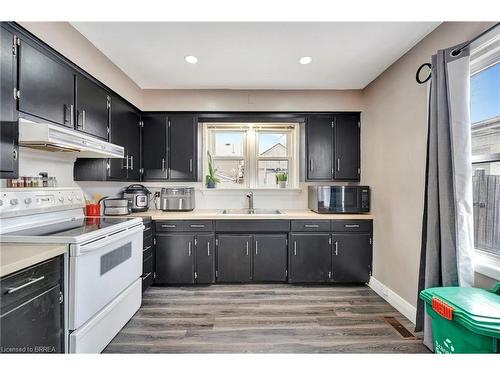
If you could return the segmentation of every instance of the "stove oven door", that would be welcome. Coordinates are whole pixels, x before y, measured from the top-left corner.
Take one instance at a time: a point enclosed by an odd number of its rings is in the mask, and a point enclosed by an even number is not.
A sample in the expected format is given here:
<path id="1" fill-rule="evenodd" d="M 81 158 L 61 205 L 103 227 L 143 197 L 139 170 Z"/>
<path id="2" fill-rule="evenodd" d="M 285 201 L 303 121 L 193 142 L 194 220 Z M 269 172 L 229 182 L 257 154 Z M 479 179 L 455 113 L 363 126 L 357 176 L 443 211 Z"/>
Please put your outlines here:
<path id="1" fill-rule="evenodd" d="M 69 330 L 76 330 L 88 321 L 108 305 L 136 281 L 140 278 L 142 271 L 143 225 L 134 227 L 79 246 L 78 251 L 73 252 L 81 255 L 70 257 L 69 294 Z"/>

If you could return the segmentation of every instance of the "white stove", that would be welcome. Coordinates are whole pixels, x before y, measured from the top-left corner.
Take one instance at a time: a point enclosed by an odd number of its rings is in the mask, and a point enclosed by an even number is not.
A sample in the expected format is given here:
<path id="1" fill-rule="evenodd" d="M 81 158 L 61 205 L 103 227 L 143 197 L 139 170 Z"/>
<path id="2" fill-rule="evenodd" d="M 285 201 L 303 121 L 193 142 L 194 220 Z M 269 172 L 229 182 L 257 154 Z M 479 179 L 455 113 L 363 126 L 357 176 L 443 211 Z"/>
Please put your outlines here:
<path id="1" fill-rule="evenodd" d="M 67 351 L 74 353 L 92 353 L 101 352 L 138 309 L 141 303 L 142 243 L 144 227 L 140 218 L 84 217 L 84 196 L 79 188 L 26 188 L 24 189 L 1 189 L 0 194 L 0 242 L 35 243 L 50 243 L 67 244 L 69 253 L 67 298 L 68 338 Z"/>

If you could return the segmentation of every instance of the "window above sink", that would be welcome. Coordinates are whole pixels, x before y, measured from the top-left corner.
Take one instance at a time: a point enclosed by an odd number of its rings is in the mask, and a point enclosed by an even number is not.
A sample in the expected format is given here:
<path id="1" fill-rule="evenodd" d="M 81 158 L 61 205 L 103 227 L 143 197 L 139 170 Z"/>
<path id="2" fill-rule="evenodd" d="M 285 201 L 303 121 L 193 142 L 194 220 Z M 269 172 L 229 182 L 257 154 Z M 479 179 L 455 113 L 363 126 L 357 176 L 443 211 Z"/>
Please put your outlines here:
<path id="1" fill-rule="evenodd" d="M 214 166 L 217 170 L 216 174 L 220 181 L 216 187 L 226 189 L 276 189 L 280 187 L 277 180 L 277 175 L 286 175 L 287 180 L 281 190 L 294 190 L 299 188 L 299 170 L 298 123 L 260 123 L 256 124 L 250 123 L 205 123 L 203 127 L 203 174 L 207 175 L 208 169 L 207 150 L 212 155 Z"/>

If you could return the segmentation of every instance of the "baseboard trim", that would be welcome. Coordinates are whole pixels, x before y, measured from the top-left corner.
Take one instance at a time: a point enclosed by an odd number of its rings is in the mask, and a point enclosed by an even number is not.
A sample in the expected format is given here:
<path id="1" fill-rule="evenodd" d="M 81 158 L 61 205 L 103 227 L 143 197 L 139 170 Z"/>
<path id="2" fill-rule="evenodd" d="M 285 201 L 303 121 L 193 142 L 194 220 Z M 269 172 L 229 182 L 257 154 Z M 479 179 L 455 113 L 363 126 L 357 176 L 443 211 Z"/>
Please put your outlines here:
<path id="1" fill-rule="evenodd" d="M 414 324 L 416 320 L 416 307 L 415 307 L 400 296 L 385 285 L 372 276 L 368 284 L 369 287 L 385 300 Z"/>

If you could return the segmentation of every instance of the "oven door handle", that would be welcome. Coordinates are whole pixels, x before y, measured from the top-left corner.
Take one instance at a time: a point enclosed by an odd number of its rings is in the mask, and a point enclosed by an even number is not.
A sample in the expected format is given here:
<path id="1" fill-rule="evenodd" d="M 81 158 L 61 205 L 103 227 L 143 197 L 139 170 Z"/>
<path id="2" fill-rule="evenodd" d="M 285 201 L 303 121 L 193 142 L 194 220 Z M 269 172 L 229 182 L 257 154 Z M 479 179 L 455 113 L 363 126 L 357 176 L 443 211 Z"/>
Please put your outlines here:
<path id="1" fill-rule="evenodd" d="M 115 234 L 110 234 L 102 238 L 92 242 L 82 245 L 80 249 L 81 253 L 86 253 L 94 251 L 99 250 L 106 245 L 114 243 L 119 240 L 127 237 L 137 233 L 142 233 L 145 225 L 140 225 L 126 230 L 124 230 Z"/>

